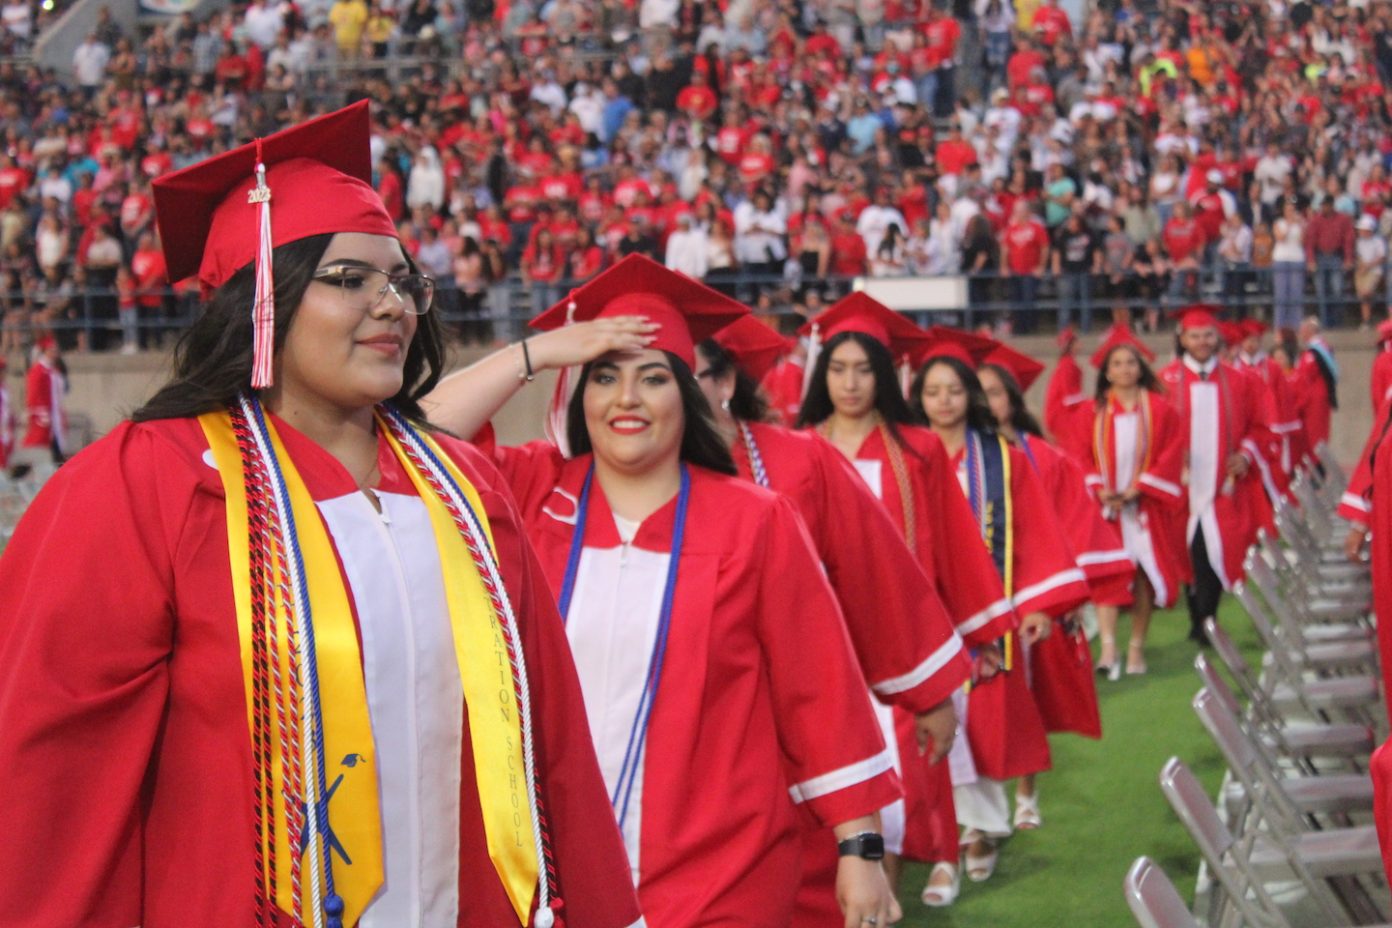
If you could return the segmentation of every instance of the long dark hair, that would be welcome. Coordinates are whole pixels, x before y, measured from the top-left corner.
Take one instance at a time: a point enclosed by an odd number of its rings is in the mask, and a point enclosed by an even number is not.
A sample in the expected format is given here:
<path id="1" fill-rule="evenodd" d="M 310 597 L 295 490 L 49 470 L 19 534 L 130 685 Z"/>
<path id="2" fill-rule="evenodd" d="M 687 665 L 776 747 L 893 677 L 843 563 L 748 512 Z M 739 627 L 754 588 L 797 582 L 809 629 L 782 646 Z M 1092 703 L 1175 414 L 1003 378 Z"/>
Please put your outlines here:
<path id="1" fill-rule="evenodd" d="M 707 375 L 720 380 L 730 373 L 734 378 L 734 392 L 729 401 L 728 411 L 737 419 L 752 422 L 772 421 L 770 408 L 764 393 L 753 379 L 715 339 L 706 339 L 696 347 L 707 364 Z"/>
<path id="2" fill-rule="evenodd" d="M 911 410 L 898 389 L 898 380 L 892 357 L 887 347 L 873 337 L 862 333 L 851 331 L 839 333 L 828 340 L 822 347 L 817 359 L 807 394 L 802 403 L 796 424 L 797 428 L 814 427 L 829 418 L 834 411 L 827 384 L 827 374 L 830 361 L 836 349 L 848 341 L 853 341 L 863 349 L 870 364 L 875 381 L 874 407 L 894 438 L 902 444 L 897 426 L 910 423 L 912 419 Z"/>
<path id="3" fill-rule="evenodd" d="M 729 475 L 736 475 L 737 471 L 729 449 L 716 427 L 709 405 L 690 367 L 678 356 L 664 351 L 678 386 L 685 423 L 680 450 L 681 459 L 691 464 Z M 597 362 L 591 361 L 582 368 L 576 389 L 567 407 L 566 432 L 572 455 L 592 453 L 593 447 L 585 419 L 583 397 L 592 369 Z"/>
<path id="4" fill-rule="evenodd" d="M 915 422 L 931 427 L 931 422 L 923 409 L 922 398 L 923 387 L 929 372 L 933 367 L 946 365 L 957 374 L 968 394 L 966 421 L 968 428 L 985 433 L 995 433 L 997 429 L 995 418 L 991 411 L 983 388 L 974 370 L 958 358 L 941 355 L 931 357 L 920 367 L 911 384 L 910 395 L 915 399 L 911 406 Z"/>
<path id="5" fill-rule="evenodd" d="M 229 407 L 241 392 L 249 391 L 253 356 L 253 329 L 250 309 L 254 298 L 255 268 L 250 264 L 242 268 L 212 294 L 202 312 L 174 347 L 173 376 L 130 417 L 135 422 L 195 416 Z M 274 299 L 276 303 L 275 352 L 282 350 L 286 335 L 320 260 L 334 237 L 331 232 L 286 243 L 273 250 Z M 434 387 L 441 376 L 444 359 L 443 337 L 436 314 L 430 312 L 418 317 L 417 329 L 406 354 L 402 389 L 388 401 L 409 418 L 423 424 L 426 419 L 418 401 Z"/>
<path id="6" fill-rule="evenodd" d="M 988 368 L 998 376 L 1005 390 L 1010 405 L 1009 424 L 1015 432 L 1033 435 L 1037 437 L 1043 437 L 1043 431 L 1035 417 L 1026 406 L 1022 389 L 1012 372 L 1000 365 L 987 363 L 982 365 L 983 369 Z"/>
<path id="7" fill-rule="evenodd" d="M 1104 356 L 1096 378 L 1095 399 L 1099 406 L 1105 403 L 1112 385 L 1107 376 L 1106 371 L 1112 355 L 1119 350 L 1128 350 L 1133 354 L 1140 368 L 1139 386 L 1153 393 L 1162 394 L 1166 392 L 1163 384 L 1140 351 L 1134 345 L 1120 344 L 1111 348 Z"/>

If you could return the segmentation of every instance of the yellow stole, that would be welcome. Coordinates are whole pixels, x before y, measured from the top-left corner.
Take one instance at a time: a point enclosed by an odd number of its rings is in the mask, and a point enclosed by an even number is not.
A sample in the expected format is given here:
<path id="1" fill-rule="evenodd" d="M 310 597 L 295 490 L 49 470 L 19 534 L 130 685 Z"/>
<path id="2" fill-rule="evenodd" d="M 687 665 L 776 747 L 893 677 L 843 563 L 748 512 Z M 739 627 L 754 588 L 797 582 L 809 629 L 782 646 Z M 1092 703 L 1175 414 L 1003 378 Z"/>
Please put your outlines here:
<path id="1" fill-rule="evenodd" d="M 323 755 L 327 785 L 333 789 L 328 807 L 330 832 L 351 862 L 332 849 L 335 891 L 344 902 L 343 925 L 354 925 L 380 888 L 384 874 L 376 759 L 350 594 L 316 506 L 267 416 L 266 427 L 284 482 L 302 558 L 313 629 L 323 727 Z M 468 714 L 474 767 L 490 857 L 521 923 L 527 925 L 539 874 L 526 782 L 520 716 L 508 662 L 508 650 L 493 601 L 451 513 L 380 418 L 378 426 L 426 505 L 437 542 L 458 666 Z M 199 416 L 226 493 L 229 547 L 249 728 L 252 724 L 253 662 L 253 622 L 248 503 L 242 456 L 227 412 Z M 286 762 L 278 737 L 270 738 L 269 795 L 274 825 L 275 905 L 285 912 L 296 911 L 291 876 L 292 854 L 286 830 L 287 804 L 306 801 L 286 789 Z M 291 661 L 287 643 L 295 616 L 290 603 L 268 584 L 266 600 L 272 619 L 276 669 L 289 682 Z M 473 485 L 427 434 L 419 437 L 448 471 L 482 525 L 487 546 L 496 553 L 481 501 Z M 323 856 L 325 835 L 316 834 L 304 842 L 302 887 L 310 888 L 309 869 Z M 300 908 L 304 924 L 313 924 L 313 909 L 323 902 L 305 890 Z M 287 552 L 274 545 L 275 576 L 289 577 Z M 313 735 L 311 718 L 301 718 L 299 752 Z M 314 768 L 306 764 L 301 779 L 312 790 Z M 271 874 L 263 873 L 263 892 L 271 896 Z M 299 667 L 301 687 L 309 685 L 304 666 Z"/>

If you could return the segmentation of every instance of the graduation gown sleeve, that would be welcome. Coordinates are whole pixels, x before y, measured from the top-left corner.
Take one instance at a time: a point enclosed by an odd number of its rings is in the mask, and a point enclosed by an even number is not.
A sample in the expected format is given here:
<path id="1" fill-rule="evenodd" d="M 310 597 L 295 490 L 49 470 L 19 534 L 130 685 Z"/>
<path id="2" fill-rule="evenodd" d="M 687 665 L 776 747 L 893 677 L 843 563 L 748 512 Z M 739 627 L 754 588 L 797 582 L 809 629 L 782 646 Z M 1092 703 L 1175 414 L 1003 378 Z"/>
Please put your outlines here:
<path id="1" fill-rule="evenodd" d="M 960 539 L 979 538 L 981 533 L 939 438 L 927 429 L 904 428 L 906 458 L 920 503 L 916 511 L 920 520 L 919 547 L 927 546 L 937 588 L 964 641 L 974 647 L 994 641 L 1016 626 L 1017 619 L 988 551 L 981 545 L 960 544 Z"/>
<path id="2" fill-rule="evenodd" d="M 169 689 L 168 657 L 173 644 L 173 567 L 196 481 L 159 451 L 158 440 L 123 426 L 60 469 L 31 504 L 0 561 L 0 661 L 6 683 L 0 690 L 0 790 L 9 798 L 8 839 L 0 845 L 0 910 L 7 925 L 125 928 L 144 922 L 142 882 L 146 777 Z M 250 867 L 244 884 L 250 897 Z"/>
<path id="3" fill-rule="evenodd" d="M 1086 579 L 1075 563 L 1071 551 L 1042 483 L 1019 448 L 1011 446 L 1011 489 L 1014 524 L 1014 577 L 1012 602 L 1019 615 L 1041 612 L 1057 618 L 1086 602 L 1088 598 Z"/>
<path id="4" fill-rule="evenodd" d="M 818 437 L 807 436 L 808 451 L 815 464 L 818 518 L 807 520 L 830 581 L 840 603 L 853 644 L 872 691 L 882 700 L 918 714 L 942 702 L 970 676 L 970 659 L 942 601 L 881 505 L 839 452 Z"/>

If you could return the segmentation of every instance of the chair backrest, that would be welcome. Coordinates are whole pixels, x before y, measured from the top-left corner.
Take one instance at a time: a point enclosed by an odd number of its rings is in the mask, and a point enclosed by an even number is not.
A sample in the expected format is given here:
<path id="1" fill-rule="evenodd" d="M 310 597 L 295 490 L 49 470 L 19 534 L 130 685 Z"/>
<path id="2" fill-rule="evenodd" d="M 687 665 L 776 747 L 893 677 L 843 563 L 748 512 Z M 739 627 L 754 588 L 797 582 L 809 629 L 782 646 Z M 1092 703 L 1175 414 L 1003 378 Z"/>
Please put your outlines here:
<path id="1" fill-rule="evenodd" d="M 1199 848 L 1212 873 L 1218 880 L 1230 904 L 1237 908 L 1246 928 L 1291 928 L 1288 922 L 1253 874 L 1245 851 L 1252 838 L 1238 842 L 1219 817 L 1202 786 L 1183 762 L 1173 756 L 1161 769 L 1160 784 L 1165 797 Z"/>
<path id="2" fill-rule="evenodd" d="M 1200 689 L 1190 704 L 1227 762 L 1230 769 L 1244 787 L 1245 796 L 1269 827 L 1279 827 L 1288 833 L 1300 830 L 1299 813 L 1281 784 L 1280 777 L 1272 767 L 1265 755 L 1243 730 L 1237 716 L 1214 694 L 1205 687 Z"/>
<path id="3" fill-rule="evenodd" d="M 1142 856 L 1135 861 L 1125 877 L 1124 885 L 1127 902 L 1140 928 L 1199 928 L 1198 924 L 1165 872 L 1149 858 Z"/>

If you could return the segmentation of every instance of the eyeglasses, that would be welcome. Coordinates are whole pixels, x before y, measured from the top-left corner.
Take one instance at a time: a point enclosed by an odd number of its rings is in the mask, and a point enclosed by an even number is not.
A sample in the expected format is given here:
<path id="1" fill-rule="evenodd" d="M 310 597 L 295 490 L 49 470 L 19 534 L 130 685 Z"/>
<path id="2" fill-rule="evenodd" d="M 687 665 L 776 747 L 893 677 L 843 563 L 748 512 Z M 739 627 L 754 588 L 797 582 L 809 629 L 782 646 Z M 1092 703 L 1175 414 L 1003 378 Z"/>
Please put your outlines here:
<path id="1" fill-rule="evenodd" d="M 412 315 L 422 315 L 431 308 L 435 287 L 434 278 L 421 274 L 393 274 L 377 268 L 355 265 L 336 265 L 317 270 L 312 279 L 338 289 L 346 302 L 366 312 L 376 309 L 390 291 L 401 303 L 405 312 Z"/>

